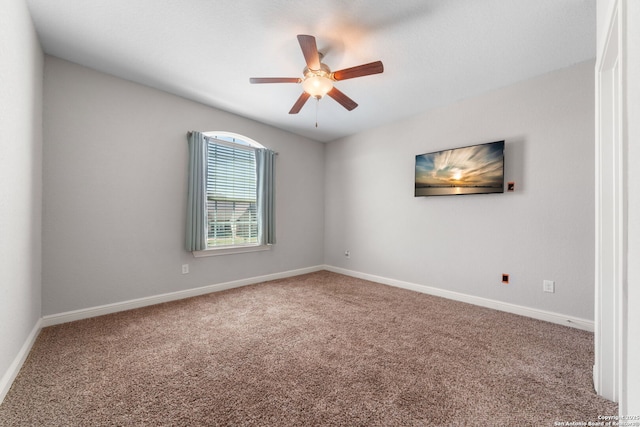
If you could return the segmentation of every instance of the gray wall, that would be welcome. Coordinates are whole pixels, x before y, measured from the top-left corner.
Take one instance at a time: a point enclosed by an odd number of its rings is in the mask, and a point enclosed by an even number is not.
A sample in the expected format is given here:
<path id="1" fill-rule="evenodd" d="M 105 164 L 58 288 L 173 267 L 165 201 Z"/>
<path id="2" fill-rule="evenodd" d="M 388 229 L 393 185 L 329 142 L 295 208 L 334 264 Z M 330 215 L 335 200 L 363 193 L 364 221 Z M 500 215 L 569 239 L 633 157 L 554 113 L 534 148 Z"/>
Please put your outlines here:
<path id="1" fill-rule="evenodd" d="M 336 267 L 592 320 L 594 295 L 594 123 L 593 62 L 587 62 L 423 114 L 410 119 L 332 142 L 326 147 L 325 262 Z M 416 154 L 506 139 L 506 181 L 515 181 L 515 193 L 413 198 L 414 163 Z M 556 294 L 542 293 L 542 282 L 545 278 L 556 282 Z M 501 285 L 501 273 L 510 273 L 511 285 Z M 344 258 L 344 250 L 351 250 L 351 259 Z"/>
<path id="2" fill-rule="evenodd" d="M 252 121 L 48 56 L 45 63 L 45 132 L 43 255 L 43 315 L 52 314 L 218 283 L 323 264 L 565 314 L 593 320 L 593 63 L 588 62 L 420 115 L 412 119 L 336 141 L 326 146 Z M 186 159 L 185 131 L 191 129 L 232 131 L 246 135 L 280 152 L 278 163 L 278 246 L 271 252 L 196 259 L 183 250 Z M 500 139 L 507 139 L 506 179 L 516 181 L 515 194 L 428 198 L 413 198 L 414 154 Z M 542 279 L 556 280 L 556 294 L 542 294 Z M 501 273 L 511 274 L 511 285 L 505 286 L 499 282 Z M 182 276 L 179 265 L 189 262 L 192 273 Z M 343 257 L 344 250 L 351 250 L 351 259 Z"/>
<path id="3" fill-rule="evenodd" d="M 45 60 L 44 126 L 46 137 L 44 156 L 43 276 L 43 316 L 85 308 L 323 264 L 324 145 L 280 130 L 156 90 L 100 73 L 48 55 Z M 187 130 L 229 131 L 245 135 L 278 152 L 276 176 L 277 244 L 272 251 L 194 259 L 184 248 L 187 150 L 186 135 Z M 190 263 L 190 274 L 181 275 L 181 264 Z"/>
<path id="4" fill-rule="evenodd" d="M 6 373 L 40 318 L 41 272 L 42 120 L 42 79 L 43 57 L 25 2 L 21 1 L 1 1 L 0 6 L 0 394 L 9 379 Z"/>

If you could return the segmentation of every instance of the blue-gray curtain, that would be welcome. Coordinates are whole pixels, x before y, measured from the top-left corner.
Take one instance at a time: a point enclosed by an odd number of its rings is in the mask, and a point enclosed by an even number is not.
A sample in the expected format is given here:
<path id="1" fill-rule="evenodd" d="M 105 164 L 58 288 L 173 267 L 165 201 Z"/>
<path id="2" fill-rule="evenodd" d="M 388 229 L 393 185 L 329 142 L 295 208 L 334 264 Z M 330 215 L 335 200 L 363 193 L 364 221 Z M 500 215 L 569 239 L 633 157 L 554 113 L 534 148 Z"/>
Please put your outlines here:
<path id="1" fill-rule="evenodd" d="M 207 246 L 207 237 L 206 192 L 206 174 L 207 144 L 204 135 L 199 132 L 189 132 L 188 137 L 189 163 L 188 168 L 188 196 L 186 230 L 186 251 L 194 251 L 205 250 Z"/>
<path id="2" fill-rule="evenodd" d="M 276 153 L 268 149 L 257 148 L 256 151 L 257 192 L 258 215 L 262 224 L 260 240 L 261 244 L 276 244 L 275 231 L 275 174 L 274 170 Z"/>

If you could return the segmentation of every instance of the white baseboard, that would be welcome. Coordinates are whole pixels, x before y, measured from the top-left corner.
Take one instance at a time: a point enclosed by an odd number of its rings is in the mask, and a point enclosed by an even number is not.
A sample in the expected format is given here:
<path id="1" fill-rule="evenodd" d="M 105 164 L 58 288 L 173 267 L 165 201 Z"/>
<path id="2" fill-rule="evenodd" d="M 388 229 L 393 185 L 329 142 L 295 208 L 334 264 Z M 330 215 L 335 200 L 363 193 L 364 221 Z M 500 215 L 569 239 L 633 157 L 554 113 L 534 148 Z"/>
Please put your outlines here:
<path id="1" fill-rule="evenodd" d="M 326 268 L 322 265 L 255 277 L 222 283 L 181 291 L 121 302 L 45 316 L 38 320 L 13 362 L 0 380 L 0 405 L 5 398 L 24 363 L 41 329 L 45 327 L 98 316 L 147 306 L 191 297 L 263 282 L 274 280 L 320 271 Z"/>
<path id="2" fill-rule="evenodd" d="M 388 278 L 331 266 L 325 264 L 324 268 L 329 271 L 379 283 L 432 295 L 511 313 L 567 326 L 592 332 L 594 331 L 594 322 L 589 320 L 579 318 L 556 313 L 513 304 L 470 295 L 428 286 Z"/>
<path id="3" fill-rule="evenodd" d="M 402 281 L 327 265 L 319 265 L 311 267 L 243 279 L 186 290 L 163 294 L 132 300 L 45 316 L 41 320 L 41 327 L 49 326 L 147 306 L 191 297 L 243 286 L 325 270 L 383 284 L 415 291 L 520 315 L 593 332 L 595 322 L 561 314 L 470 295 L 429 286 Z"/>
<path id="4" fill-rule="evenodd" d="M 203 287 L 110 304 L 45 316 L 37 322 L 10 367 L 0 380 L 0 405 L 4 399 L 28 355 L 41 329 L 45 327 L 98 316 L 191 297 L 243 286 L 325 270 L 383 284 L 468 303 L 520 315 L 593 332 L 595 322 L 560 314 L 469 295 L 428 286 L 378 276 L 327 265 L 319 265 L 311 267 L 271 274 L 211 285 Z"/>
<path id="5" fill-rule="evenodd" d="M 44 316 L 42 319 L 42 327 L 46 327 L 69 322 L 128 310 L 182 299 L 206 294 L 253 284 L 300 275 L 323 270 L 324 265 L 310 267 L 243 279 L 191 289 L 120 302 L 82 309 L 51 315 Z"/>
<path id="6" fill-rule="evenodd" d="M 42 321 L 40 318 L 36 323 L 11 365 L 0 380 L 0 405 L 9 391 L 13 383 L 28 356 L 31 349 L 42 327 Z"/>

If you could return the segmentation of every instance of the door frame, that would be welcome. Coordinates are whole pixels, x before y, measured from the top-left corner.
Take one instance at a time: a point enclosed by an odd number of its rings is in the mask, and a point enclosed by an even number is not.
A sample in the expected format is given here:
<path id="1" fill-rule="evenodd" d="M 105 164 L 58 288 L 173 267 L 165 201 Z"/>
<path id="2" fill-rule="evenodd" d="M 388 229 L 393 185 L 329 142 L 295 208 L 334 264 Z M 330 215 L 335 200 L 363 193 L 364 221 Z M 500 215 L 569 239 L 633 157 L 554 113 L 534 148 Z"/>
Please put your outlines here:
<path id="1" fill-rule="evenodd" d="M 624 390 L 626 370 L 626 335 L 625 331 L 627 278 L 627 203 L 626 162 L 627 156 L 625 126 L 626 115 L 624 99 L 625 75 L 624 57 L 625 39 L 624 23 L 625 0 L 614 0 L 611 16 L 607 21 L 606 38 L 601 50 L 597 52 L 595 75 L 596 90 L 595 97 L 596 103 L 595 202 L 595 335 L 594 385 L 597 393 L 606 398 L 620 403 L 620 414 L 625 412 L 620 398 L 625 395 Z"/>

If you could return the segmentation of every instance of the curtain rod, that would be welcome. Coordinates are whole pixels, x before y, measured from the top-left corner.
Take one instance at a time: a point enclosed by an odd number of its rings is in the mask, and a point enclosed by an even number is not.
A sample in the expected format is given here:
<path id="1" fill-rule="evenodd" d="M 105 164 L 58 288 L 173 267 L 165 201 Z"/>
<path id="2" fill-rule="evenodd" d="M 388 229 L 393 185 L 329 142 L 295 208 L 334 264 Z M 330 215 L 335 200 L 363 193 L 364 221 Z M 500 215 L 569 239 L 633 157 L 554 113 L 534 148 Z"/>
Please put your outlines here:
<path id="1" fill-rule="evenodd" d="M 193 133 L 195 131 L 188 131 L 187 133 L 187 137 L 190 137 Z M 275 155 L 279 155 L 279 153 L 278 152 L 274 152 Z M 213 138 L 208 137 L 205 135 L 206 138 L 213 139 Z"/>

